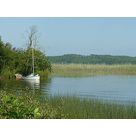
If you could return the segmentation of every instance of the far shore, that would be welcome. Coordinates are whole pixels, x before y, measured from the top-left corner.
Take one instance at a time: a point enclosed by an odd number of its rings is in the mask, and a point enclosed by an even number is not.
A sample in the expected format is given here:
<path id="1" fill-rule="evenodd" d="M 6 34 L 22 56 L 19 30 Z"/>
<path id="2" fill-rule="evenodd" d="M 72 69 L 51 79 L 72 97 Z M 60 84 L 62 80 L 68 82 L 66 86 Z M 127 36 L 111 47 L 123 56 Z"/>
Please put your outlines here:
<path id="1" fill-rule="evenodd" d="M 63 77 L 67 76 L 71 77 L 86 76 L 103 75 L 136 75 L 136 65 L 128 64 L 116 65 L 118 64 L 114 65 L 98 64 L 52 64 L 52 68 L 53 72 L 52 71 L 52 76 L 65 76 Z"/>
<path id="2" fill-rule="evenodd" d="M 44 78 L 50 76 L 74 77 L 80 77 L 102 75 L 136 75 L 136 65 L 128 64 L 118 64 L 114 65 L 100 64 L 52 64 L 52 71 L 51 73 L 45 70 L 46 71 L 39 71 L 36 73 L 40 74 L 41 78 Z M 9 74 L 0 75 L 0 80 L 7 79 L 15 79 L 15 76 L 12 72 Z"/>

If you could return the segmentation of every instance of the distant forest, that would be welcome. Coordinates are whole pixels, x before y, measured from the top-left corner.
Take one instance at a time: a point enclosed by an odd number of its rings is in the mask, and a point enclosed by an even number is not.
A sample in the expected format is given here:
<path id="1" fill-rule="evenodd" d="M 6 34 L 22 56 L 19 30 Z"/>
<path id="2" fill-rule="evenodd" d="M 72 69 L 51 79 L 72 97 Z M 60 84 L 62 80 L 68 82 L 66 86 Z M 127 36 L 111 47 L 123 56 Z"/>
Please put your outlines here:
<path id="1" fill-rule="evenodd" d="M 93 55 L 95 54 L 85 56 L 85 55 L 68 54 L 67 54 L 66 55 L 58 56 L 48 56 L 49 61 L 52 63 L 67 64 L 73 63 L 78 64 L 110 64 L 108 65 L 113 64 L 136 64 L 136 57 L 124 56 L 120 56 L 104 55 Z"/>

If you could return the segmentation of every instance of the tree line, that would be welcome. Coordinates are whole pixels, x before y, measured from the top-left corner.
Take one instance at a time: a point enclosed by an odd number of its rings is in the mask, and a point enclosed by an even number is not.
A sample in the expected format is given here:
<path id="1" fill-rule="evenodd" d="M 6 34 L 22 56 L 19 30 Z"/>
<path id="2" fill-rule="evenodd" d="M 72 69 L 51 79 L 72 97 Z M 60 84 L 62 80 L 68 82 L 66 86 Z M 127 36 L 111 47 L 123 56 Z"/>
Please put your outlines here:
<path id="1" fill-rule="evenodd" d="M 5 75 L 3 74 L 12 75 L 10 74 L 14 75 L 16 73 L 20 73 L 24 75 L 28 75 L 28 74 L 32 73 L 32 53 L 31 48 L 33 48 L 29 46 L 25 49 L 21 49 L 13 48 L 11 44 L 8 42 L 4 43 L 0 37 L 0 75 Z M 40 71 L 44 71 L 46 70 L 51 71 L 51 65 L 47 57 L 43 52 L 38 49 L 34 49 L 35 58 L 34 56 L 35 62 L 35 70 L 36 72 Z"/>
<path id="2" fill-rule="evenodd" d="M 116 64 L 136 64 L 136 57 L 124 56 L 120 56 L 104 55 L 97 55 L 93 54 L 84 56 L 86 55 L 67 54 L 66 55 L 58 56 L 48 56 L 50 62 L 53 63 L 68 64 L 72 63 L 79 64 L 109 64 L 107 65 Z"/>

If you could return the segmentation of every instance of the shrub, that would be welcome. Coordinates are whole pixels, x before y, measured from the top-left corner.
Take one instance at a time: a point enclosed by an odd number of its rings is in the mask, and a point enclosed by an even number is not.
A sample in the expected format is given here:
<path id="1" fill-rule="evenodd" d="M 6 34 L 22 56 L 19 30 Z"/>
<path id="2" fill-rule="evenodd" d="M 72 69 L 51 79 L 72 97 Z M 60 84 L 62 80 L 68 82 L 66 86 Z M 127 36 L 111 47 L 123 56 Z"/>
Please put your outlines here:
<path id="1" fill-rule="evenodd" d="M 0 95 L 0 118 L 3 119 L 45 119 L 43 118 L 47 119 L 50 118 L 48 119 L 66 118 L 66 116 L 64 115 L 62 110 L 60 106 L 53 107 L 49 100 L 45 98 L 44 99 L 40 99 L 40 98 L 37 94 L 30 92 L 26 92 L 26 90 L 23 90 L 22 93 L 21 93 L 17 95 L 14 91 L 11 93 L 6 92 L 1 90 Z"/>
<path id="2" fill-rule="evenodd" d="M 16 97 L 17 96 L 12 95 L 8 95 L 7 94 L 3 95 L 0 101 L 0 118 L 4 118 L 11 119 L 15 118 L 18 119 L 27 118 L 25 119 L 30 118 L 39 118 L 41 117 L 41 113 L 39 112 L 39 108 L 35 107 L 37 106 L 31 105 L 31 106 L 22 101 L 21 99 Z"/>

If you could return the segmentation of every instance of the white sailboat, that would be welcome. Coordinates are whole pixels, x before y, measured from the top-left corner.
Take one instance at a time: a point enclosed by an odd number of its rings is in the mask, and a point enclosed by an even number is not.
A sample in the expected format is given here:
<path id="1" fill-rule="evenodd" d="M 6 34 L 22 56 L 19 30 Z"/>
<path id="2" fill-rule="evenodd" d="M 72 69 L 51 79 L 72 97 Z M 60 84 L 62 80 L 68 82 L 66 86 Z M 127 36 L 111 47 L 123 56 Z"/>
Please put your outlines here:
<path id="1" fill-rule="evenodd" d="M 32 63 L 33 73 L 32 73 L 29 75 L 25 77 L 22 78 L 25 80 L 40 80 L 40 77 L 37 73 L 35 76 L 34 69 L 34 48 L 32 46 Z"/>

